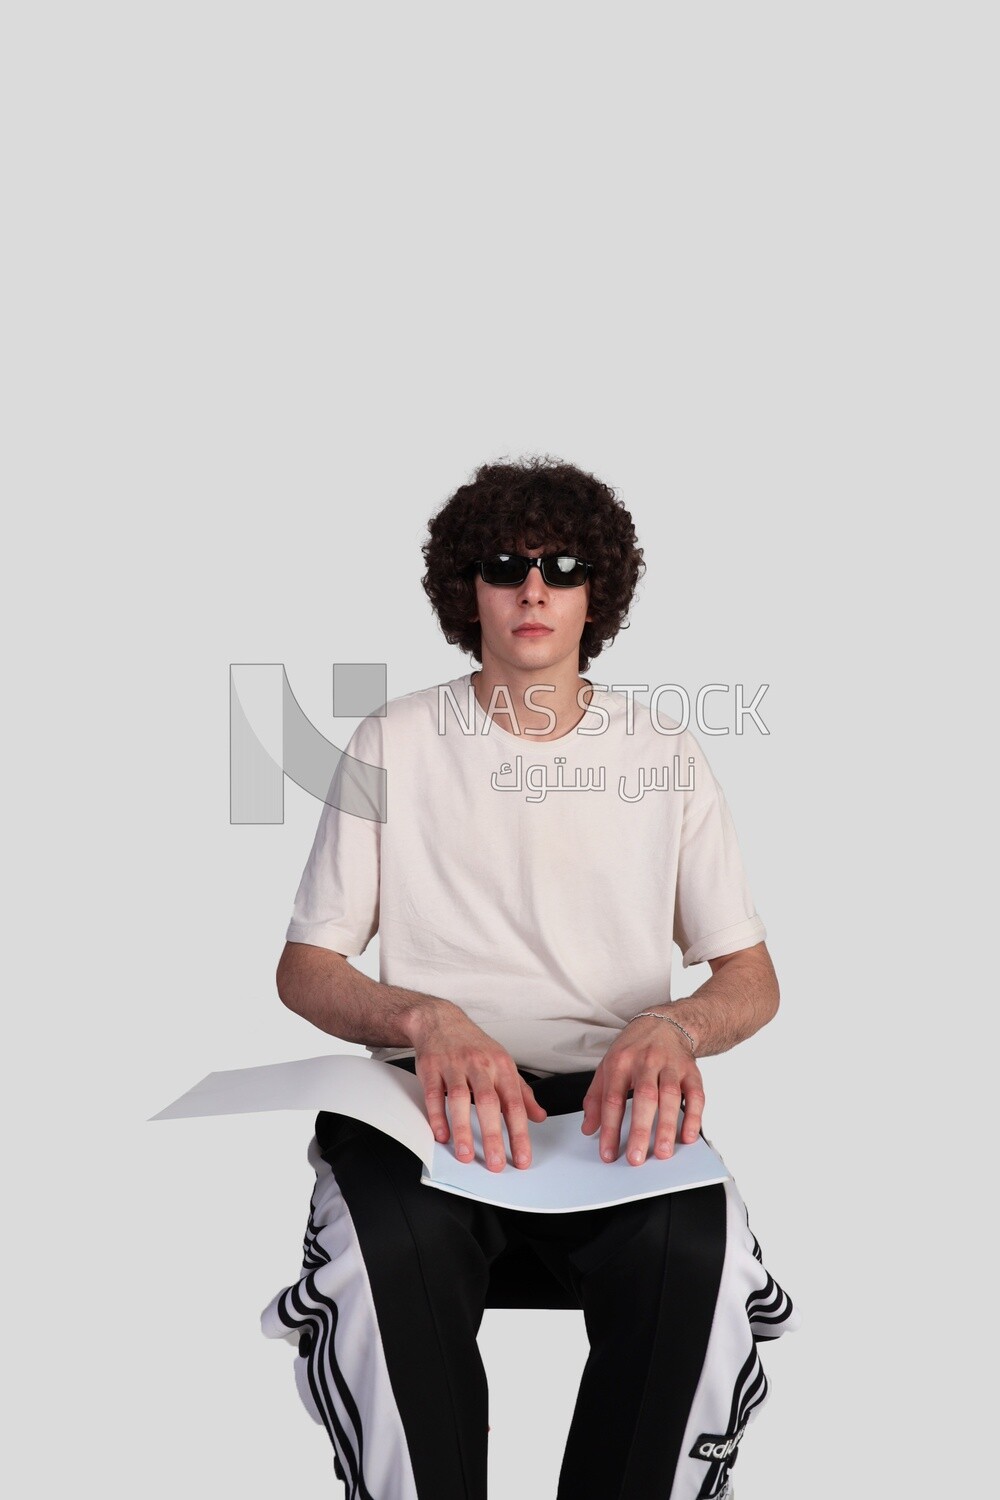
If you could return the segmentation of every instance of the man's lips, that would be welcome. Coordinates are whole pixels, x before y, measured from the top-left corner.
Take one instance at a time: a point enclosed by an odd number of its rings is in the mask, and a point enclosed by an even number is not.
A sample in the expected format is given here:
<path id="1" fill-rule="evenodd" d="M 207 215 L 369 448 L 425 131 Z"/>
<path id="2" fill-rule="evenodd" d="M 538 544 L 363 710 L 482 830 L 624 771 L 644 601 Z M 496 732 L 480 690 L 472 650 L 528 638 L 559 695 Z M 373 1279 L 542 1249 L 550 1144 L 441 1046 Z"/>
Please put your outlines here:
<path id="1" fill-rule="evenodd" d="M 519 635 L 539 635 L 551 633 L 551 628 L 536 624 L 530 624 L 517 628 L 513 633 Z"/>

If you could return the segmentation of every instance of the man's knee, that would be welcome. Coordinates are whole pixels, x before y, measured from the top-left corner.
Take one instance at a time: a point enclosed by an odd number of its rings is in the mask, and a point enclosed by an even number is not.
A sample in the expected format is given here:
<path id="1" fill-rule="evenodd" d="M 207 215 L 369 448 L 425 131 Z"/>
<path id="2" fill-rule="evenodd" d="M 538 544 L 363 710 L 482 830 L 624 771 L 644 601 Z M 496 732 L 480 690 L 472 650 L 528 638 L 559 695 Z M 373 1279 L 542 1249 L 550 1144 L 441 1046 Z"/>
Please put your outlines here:
<path id="1" fill-rule="evenodd" d="M 415 1276 L 438 1297 L 448 1297 L 449 1289 L 470 1279 L 477 1285 L 488 1282 L 489 1259 L 501 1250 L 504 1238 L 491 1220 L 484 1219 L 482 1206 L 422 1184 L 419 1163 L 402 1145 L 368 1128 L 337 1151 L 332 1164 L 324 1160 L 318 1173 L 306 1241 L 308 1253 L 311 1233 L 313 1254 L 331 1263 L 342 1257 L 346 1244 L 357 1248 L 358 1255 L 351 1258 L 356 1275 L 377 1275 L 379 1286 L 412 1284 Z M 322 1279 L 340 1280 L 344 1268 L 332 1266 L 329 1272 L 319 1271 Z"/>
<path id="2" fill-rule="evenodd" d="M 693 1255 L 719 1261 L 724 1255 L 726 1239 L 725 1202 L 721 1184 L 676 1193 L 662 1194 L 629 1203 L 607 1212 L 607 1222 L 572 1258 L 584 1275 L 593 1275 L 602 1271 L 615 1276 L 646 1278 L 654 1268 L 662 1268 L 668 1257 L 681 1264 Z"/>

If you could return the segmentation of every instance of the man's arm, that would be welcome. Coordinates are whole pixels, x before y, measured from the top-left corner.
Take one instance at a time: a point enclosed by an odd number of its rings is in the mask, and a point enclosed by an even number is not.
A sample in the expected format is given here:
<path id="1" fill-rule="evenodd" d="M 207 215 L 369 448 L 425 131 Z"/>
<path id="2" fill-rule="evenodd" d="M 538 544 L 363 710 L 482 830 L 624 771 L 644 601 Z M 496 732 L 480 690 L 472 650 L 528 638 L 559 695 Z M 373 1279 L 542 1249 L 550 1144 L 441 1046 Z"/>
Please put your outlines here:
<path id="1" fill-rule="evenodd" d="M 447 1000 L 372 980 L 349 963 L 346 956 L 318 946 L 287 941 L 278 964 L 276 980 L 279 997 L 288 1008 L 328 1034 L 370 1047 L 415 1047 L 417 1037 L 434 1015 L 459 1008 Z"/>
<path id="2" fill-rule="evenodd" d="M 540 1121 L 547 1117 L 509 1053 L 450 1000 L 374 981 L 350 964 L 345 955 L 310 944 L 291 942 L 285 944 L 276 975 L 279 996 L 287 1007 L 328 1034 L 370 1047 L 414 1047 L 416 1074 L 424 1090 L 428 1118 L 438 1141 L 445 1143 L 451 1134 L 444 1099 L 451 1106 L 456 1155 L 462 1160 L 472 1161 L 474 1149 L 470 1118 L 473 1099 L 480 1125 L 487 1167 L 494 1171 L 503 1170 L 506 1157 L 500 1117 L 505 1121 L 514 1163 L 519 1168 L 530 1166 L 531 1150 L 527 1120 Z"/>
<path id="3" fill-rule="evenodd" d="M 693 1047 L 676 1026 L 654 1016 L 644 1016 L 626 1024 L 601 1061 L 584 1101 L 583 1134 L 591 1134 L 601 1126 L 601 1158 L 611 1161 L 618 1156 L 621 1126 L 629 1090 L 633 1093 L 631 1126 L 627 1146 L 628 1162 L 639 1165 L 646 1158 L 653 1119 L 660 1110 L 653 1150 L 656 1157 L 666 1158 L 673 1154 L 675 1124 L 682 1099 L 685 1111 L 682 1141 L 689 1144 L 698 1138 L 705 1098 L 696 1058 L 725 1052 L 752 1035 L 775 1015 L 780 998 L 777 979 L 765 942 L 746 949 L 708 960 L 713 975 L 689 997 L 670 1005 L 648 1007 L 670 1017 L 689 1034 Z"/>
<path id="4" fill-rule="evenodd" d="M 779 1007 L 779 988 L 777 978 L 766 944 L 762 942 L 744 950 L 708 960 L 713 974 L 693 994 L 671 1005 L 667 1013 L 691 1034 L 695 1043 L 694 1056 L 701 1057 L 715 1055 L 729 1050 L 755 1033 L 773 1018 Z"/>

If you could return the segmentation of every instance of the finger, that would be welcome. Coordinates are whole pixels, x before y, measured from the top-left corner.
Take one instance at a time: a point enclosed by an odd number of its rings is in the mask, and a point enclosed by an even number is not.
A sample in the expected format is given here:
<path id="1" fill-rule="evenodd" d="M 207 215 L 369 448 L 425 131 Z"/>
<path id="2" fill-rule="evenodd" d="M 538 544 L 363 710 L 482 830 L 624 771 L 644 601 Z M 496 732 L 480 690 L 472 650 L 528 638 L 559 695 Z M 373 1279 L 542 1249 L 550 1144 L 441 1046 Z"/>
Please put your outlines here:
<path id="1" fill-rule="evenodd" d="M 471 1110 L 472 1096 L 470 1087 L 464 1073 L 445 1074 L 448 1108 L 450 1112 L 456 1157 L 464 1161 L 471 1161 L 474 1156 L 474 1144 L 471 1126 Z"/>
<path id="2" fill-rule="evenodd" d="M 654 1155 L 659 1159 L 667 1159 L 673 1155 L 677 1134 L 677 1122 L 681 1099 L 681 1090 L 679 1080 L 661 1075 L 660 1090 L 659 1118 L 654 1145 Z"/>
<path id="3" fill-rule="evenodd" d="M 685 1083 L 683 1088 L 684 1108 L 684 1122 L 681 1139 L 686 1144 L 694 1143 L 698 1139 L 701 1128 L 705 1101 L 705 1096 L 699 1075 L 697 1082 L 690 1081 Z"/>
<path id="4" fill-rule="evenodd" d="M 502 1129 L 500 1099 L 490 1072 L 483 1069 L 476 1069 L 470 1076 L 486 1165 L 490 1171 L 500 1172 L 506 1164 L 506 1149 Z"/>
<path id="5" fill-rule="evenodd" d="M 627 1073 L 619 1072 L 609 1073 L 601 1100 L 600 1154 L 604 1161 L 614 1161 L 619 1154 L 621 1125 L 627 1100 L 628 1082 Z"/>
<path id="6" fill-rule="evenodd" d="M 660 1102 L 660 1092 L 655 1072 L 650 1071 L 643 1074 L 641 1079 L 633 1082 L 633 1092 L 630 1129 L 626 1149 L 627 1160 L 633 1165 L 640 1165 L 646 1159 L 653 1122 Z"/>
<path id="7" fill-rule="evenodd" d="M 581 1131 L 586 1135 L 591 1135 L 599 1127 L 601 1120 L 601 1100 L 603 1096 L 603 1060 L 596 1070 L 582 1104 L 584 1119 L 581 1126 Z"/>
<path id="8" fill-rule="evenodd" d="M 547 1110 L 539 1104 L 530 1085 L 523 1078 L 519 1078 L 521 1096 L 527 1114 L 534 1122 L 539 1122 L 547 1118 Z"/>
<path id="9" fill-rule="evenodd" d="M 436 1140 L 442 1143 L 448 1142 L 450 1134 L 449 1124 L 445 1107 L 445 1087 L 441 1074 L 436 1071 L 431 1075 L 420 1077 L 424 1092 L 427 1116 Z"/>
<path id="10" fill-rule="evenodd" d="M 504 1119 L 510 1144 L 511 1157 L 516 1167 L 523 1169 L 531 1165 L 531 1146 L 526 1105 L 522 1090 L 512 1081 L 508 1083 L 498 1084 Z"/>

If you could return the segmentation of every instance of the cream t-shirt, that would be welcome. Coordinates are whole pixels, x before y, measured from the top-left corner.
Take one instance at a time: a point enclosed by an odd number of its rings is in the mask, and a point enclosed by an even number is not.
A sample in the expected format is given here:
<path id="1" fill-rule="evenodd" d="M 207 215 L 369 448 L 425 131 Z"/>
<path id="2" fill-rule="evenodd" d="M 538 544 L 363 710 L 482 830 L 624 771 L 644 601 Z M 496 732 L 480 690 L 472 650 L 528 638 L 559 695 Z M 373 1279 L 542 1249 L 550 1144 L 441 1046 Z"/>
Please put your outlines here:
<path id="1" fill-rule="evenodd" d="M 466 675 L 396 698 L 360 723 L 338 765 L 297 894 L 286 938 L 355 957 L 380 933 L 380 981 L 452 1000 L 507 1049 L 520 1067 L 544 1075 L 594 1069 L 627 1019 L 670 998 L 672 944 L 679 944 L 684 967 L 755 945 L 767 937 L 750 895 L 728 805 L 691 731 L 665 735 L 654 728 L 647 698 L 620 692 L 597 689 L 579 725 L 560 738 L 541 742 L 495 710 L 490 722 Z M 369 1047 L 379 1061 L 415 1055 L 413 1047 Z M 660 713 L 662 727 L 677 726 Z"/>

